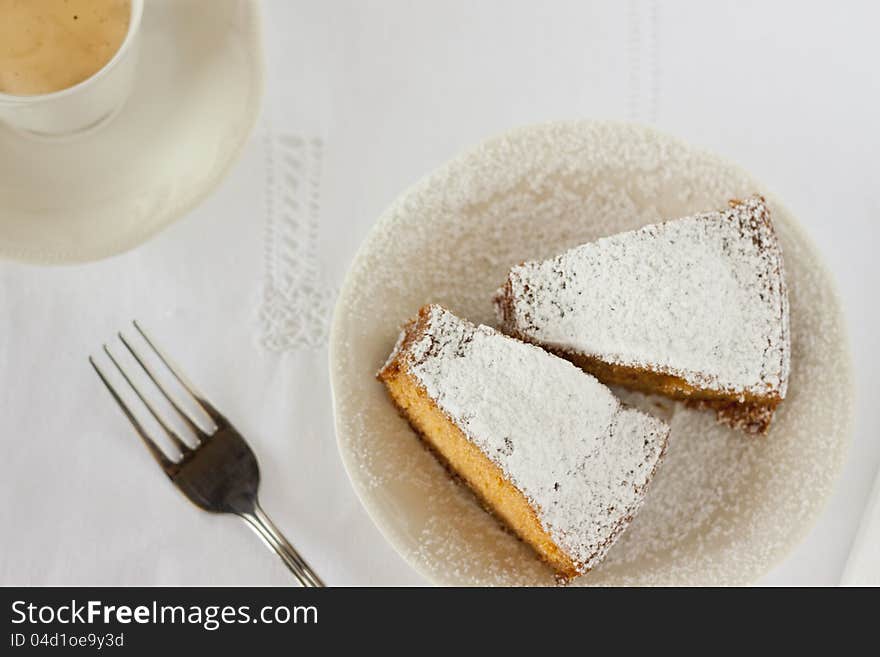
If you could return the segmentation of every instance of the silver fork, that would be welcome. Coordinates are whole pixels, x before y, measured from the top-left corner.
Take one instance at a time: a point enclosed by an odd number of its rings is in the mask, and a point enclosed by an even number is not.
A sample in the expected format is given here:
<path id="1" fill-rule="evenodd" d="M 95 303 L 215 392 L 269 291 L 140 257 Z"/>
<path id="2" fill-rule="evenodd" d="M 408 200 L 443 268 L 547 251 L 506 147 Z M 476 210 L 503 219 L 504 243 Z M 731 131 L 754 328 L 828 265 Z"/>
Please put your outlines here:
<path id="1" fill-rule="evenodd" d="M 154 458 L 174 485 L 197 507 L 210 512 L 235 514 L 244 520 L 282 560 L 304 587 L 321 587 L 325 585 L 263 511 L 258 501 L 260 474 L 256 457 L 245 440 L 221 413 L 197 391 L 189 381 L 155 344 L 137 322 L 132 322 L 135 328 L 149 347 L 213 424 L 209 429 L 202 429 L 197 418 L 183 407 L 168 391 L 152 367 L 120 331 L 118 337 L 158 390 L 197 439 L 198 445 L 191 448 L 168 423 L 105 344 L 102 349 L 181 455 L 175 460 L 166 455 L 145 429 L 91 355 L 89 361 Z"/>

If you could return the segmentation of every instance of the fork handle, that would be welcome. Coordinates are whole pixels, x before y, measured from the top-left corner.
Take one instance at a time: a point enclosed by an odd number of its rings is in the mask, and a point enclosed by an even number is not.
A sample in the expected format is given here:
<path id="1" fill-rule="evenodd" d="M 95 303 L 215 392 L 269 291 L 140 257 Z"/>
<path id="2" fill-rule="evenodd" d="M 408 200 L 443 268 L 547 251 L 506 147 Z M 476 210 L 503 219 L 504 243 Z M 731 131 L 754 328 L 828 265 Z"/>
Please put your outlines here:
<path id="1" fill-rule="evenodd" d="M 256 533 L 260 536 L 270 549 L 274 550 L 289 569 L 299 581 L 303 587 L 324 587 L 325 585 L 291 544 L 287 540 L 262 509 L 257 502 L 252 511 L 239 514 Z"/>

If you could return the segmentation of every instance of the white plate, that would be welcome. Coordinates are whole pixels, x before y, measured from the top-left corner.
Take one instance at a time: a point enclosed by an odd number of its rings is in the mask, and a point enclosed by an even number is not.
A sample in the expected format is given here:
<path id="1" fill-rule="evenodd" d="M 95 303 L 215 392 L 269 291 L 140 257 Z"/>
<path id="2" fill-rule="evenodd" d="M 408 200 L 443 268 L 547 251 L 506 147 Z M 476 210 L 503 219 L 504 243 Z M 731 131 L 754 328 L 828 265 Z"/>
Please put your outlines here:
<path id="1" fill-rule="evenodd" d="M 580 122 L 529 127 L 488 141 L 456 159 L 405 192 L 379 220 L 359 252 L 340 295 L 332 329 L 330 361 L 339 449 L 353 485 L 379 529 L 412 566 L 436 584 L 552 584 L 553 576 L 525 545 L 506 533 L 459 484 L 451 480 L 394 409 L 374 375 L 393 346 L 399 327 L 427 301 L 439 302 L 473 321 L 494 323 L 490 295 L 504 280 L 508 266 L 527 259 L 547 257 L 567 247 L 658 220 L 725 206 L 727 199 L 760 191 L 767 197 L 784 253 L 791 298 L 792 370 L 788 397 L 777 413 L 768 437 L 755 439 L 717 425 L 711 415 L 666 402 L 661 410 L 673 425 L 668 452 L 639 515 L 596 570 L 576 581 L 580 584 L 739 584 L 753 581 L 782 559 L 810 528 L 830 492 L 845 455 L 852 422 L 853 382 L 841 308 L 829 276 L 811 242 L 788 211 L 740 168 L 645 127 L 610 123 Z"/>
<path id="2" fill-rule="evenodd" d="M 45 143 L 21 136 L 0 125 L 0 256 L 29 262 L 56 263 L 95 260 L 136 246 L 190 210 L 214 188 L 237 157 L 258 115 L 263 83 L 262 44 L 258 3 L 254 0 L 151 0 L 145 6 L 138 76 L 133 96 L 112 123 L 99 131 L 62 143 Z"/>

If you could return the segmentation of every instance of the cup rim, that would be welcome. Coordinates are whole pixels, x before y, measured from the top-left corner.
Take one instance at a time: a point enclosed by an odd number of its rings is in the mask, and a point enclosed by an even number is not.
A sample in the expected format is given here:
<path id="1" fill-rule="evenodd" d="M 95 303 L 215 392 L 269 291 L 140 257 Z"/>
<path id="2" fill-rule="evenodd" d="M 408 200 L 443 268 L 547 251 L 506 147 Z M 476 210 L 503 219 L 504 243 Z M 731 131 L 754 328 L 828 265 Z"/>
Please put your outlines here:
<path id="1" fill-rule="evenodd" d="M 128 29 L 125 37 L 119 48 L 103 67 L 87 78 L 69 87 L 56 91 L 44 94 L 26 95 L 17 95 L 0 92 L 0 104 L 25 105 L 55 100 L 78 92 L 105 76 L 109 71 L 115 67 L 129 49 L 140 27 L 144 5 L 144 0 L 131 0 L 131 14 Z"/>

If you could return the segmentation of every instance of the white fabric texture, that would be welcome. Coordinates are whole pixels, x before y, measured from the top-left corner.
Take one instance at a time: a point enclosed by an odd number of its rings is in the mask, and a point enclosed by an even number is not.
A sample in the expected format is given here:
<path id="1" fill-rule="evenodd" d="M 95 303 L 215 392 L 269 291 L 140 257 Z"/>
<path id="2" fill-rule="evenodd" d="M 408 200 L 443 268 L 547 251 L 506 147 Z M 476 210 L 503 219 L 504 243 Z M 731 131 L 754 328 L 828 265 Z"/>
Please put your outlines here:
<path id="1" fill-rule="evenodd" d="M 873 250 L 878 237 L 875 154 L 880 148 L 876 111 L 880 103 L 880 44 L 873 34 L 880 7 L 863 2 L 842 13 L 829 4 L 763 3 L 516 1 L 384 2 L 267 0 L 263 5 L 267 72 L 263 116 L 237 165 L 213 196 L 178 223 L 130 253 L 88 265 L 46 268 L 0 262 L 0 499 L 0 584 L 119 585 L 187 584 L 288 585 L 293 580 L 280 563 L 238 519 L 199 513 L 169 485 L 101 386 L 85 359 L 133 318 L 139 319 L 251 442 L 262 465 L 262 506 L 330 585 L 416 585 L 425 583 L 384 540 L 356 499 L 336 452 L 325 343 L 335 296 L 358 245 L 375 219 L 400 191 L 468 145 L 514 126 L 563 118 L 620 118 L 649 123 L 738 161 L 776 192 L 808 229 L 835 274 L 847 313 L 858 387 L 857 418 L 850 455 L 831 503 L 802 544 L 761 582 L 767 584 L 835 584 L 840 580 L 880 459 L 880 419 L 871 399 L 880 348 L 874 292 L 880 272 Z M 876 560 L 854 557 L 847 575 L 848 584 L 876 576 Z M 880 534 L 876 519 L 860 534 L 856 554 L 877 554 Z"/>

